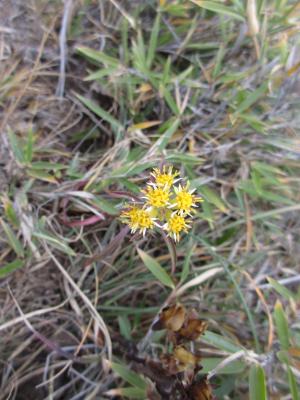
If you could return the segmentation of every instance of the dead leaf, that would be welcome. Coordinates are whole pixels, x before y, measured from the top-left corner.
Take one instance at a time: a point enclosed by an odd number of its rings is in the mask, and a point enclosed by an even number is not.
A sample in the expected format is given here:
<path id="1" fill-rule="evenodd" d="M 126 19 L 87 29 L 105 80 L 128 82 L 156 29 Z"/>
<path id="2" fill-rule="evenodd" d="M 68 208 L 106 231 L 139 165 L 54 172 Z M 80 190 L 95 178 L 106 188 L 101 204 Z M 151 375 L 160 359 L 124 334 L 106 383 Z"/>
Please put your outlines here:
<path id="1" fill-rule="evenodd" d="M 190 400 L 211 400 L 213 399 L 212 390 L 210 385 L 206 377 L 203 378 L 197 382 L 193 383 L 190 387 L 188 392 L 190 397 L 189 396 Z"/>
<path id="2" fill-rule="evenodd" d="M 189 351 L 183 346 L 177 346 L 174 350 L 173 354 L 175 358 L 178 362 L 180 366 L 184 367 L 184 370 L 192 368 L 194 369 L 200 360 L 200 357 L 195 355 Z"/>
<path id="3" fill-rule="evenodd" d="M 180 372 L 189 371 L 193 371 L 198 368 L 198 364 L 200 360 L 200 357 L 194 354 L 189 351 L 183 346 L 176 346 L 172 354 L 163 354 L 161 358 L 162 365 L 165 370 L 171 375 L 175 375 Z"/>
<path id="4" fill-rule="evenodd" d="M 207 322 L 199 319 L 192 318 L 187 320 L 184 324 L 178 331 L 176 334 L 177 338 L 179 341 L 183 339 L 194 341 L 195 340 L 201 335 L 204 333 L 207 328 L 208 324 Z"/>
<path id="5" fill-rule="evenodd" d="M 155 330 L 167 329 L 173 332 L 177 332 L 182 327 L 185 318 L 186 312 L 185 308 L 182 305 L 179 304 L 171 306 L 165 307 L 159 315 L 158 320 L 153 322 L 152 328 L 155 332 Z"/>
<path id="6" fill-rule="evenodd" d="M 128 132 L 132 132 L 136 130 L 140 130 L 147 129 L 151 127 L 159 125 L 163 121 L 158 120 L 155 120 L 151 121 L 146 121 L 139 123 L 133 125 L 128 128 Z"/>
<path id="7" fill-rule="evenodd" d="M 140 86 L 138 90 L 138 92 L 142 93 L 146 93 L 147 92 L 152 91 L 152 86 L 150 84 L 146 83 L 145 83 L 141 85 Z"/>

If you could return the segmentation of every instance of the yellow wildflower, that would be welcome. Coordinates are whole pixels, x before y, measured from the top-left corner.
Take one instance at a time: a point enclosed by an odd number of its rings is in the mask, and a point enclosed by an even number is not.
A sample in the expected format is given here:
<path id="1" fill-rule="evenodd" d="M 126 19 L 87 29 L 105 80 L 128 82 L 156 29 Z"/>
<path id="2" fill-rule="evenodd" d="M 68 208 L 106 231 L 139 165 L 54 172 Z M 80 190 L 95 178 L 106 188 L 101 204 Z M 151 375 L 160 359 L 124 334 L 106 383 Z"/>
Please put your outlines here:
<path id="1" fill-rule="evenodd" d="M 180 240 L 180 234 L 182 231 L 187 232 L 187 228 L 190 228 L 190 225 L 188 225 L 184 217 L 175 213 L 174 212 L 168 220 L 166 224 L 164 224 L 163 228 L 168 231 L 168 235 L 174 238 L 175 242 Z"/>
<path id="2" fill-rule="evenodd" d="M 147 229 L 152 229 L 154 225 L 154 218 L 153 218 L 148 210 L 142 209 L 135 206 L 134 206 L 127 210 L 124 210 L 121 214 L 121 219 L 127 224 L 128 224 L 131 229 L 131 232 L 134 233 L 139 229 L 140 233 L 144 233 L 142 234 L 145 235 Z"/>
<path id="3" fill-rule="evenodd" d="M 197 197 L 192 193 L 194 193 L 196 189 L 189 190 L 189 183 L 187 183 L 185 187 L 184 187 L 180 185 L 178 187 L 174 187 L 175 197 L 170 207 L 171 208 L 175 208 L 178 212 L 178 214 L 183 216 L 186 215 L 191 215 L 192 210 L 193 212 L 193 207 L 197 207 L 197 202 L 201 202 L 202 198 Z"/>
<path id="4" fill-rule="evenodd" d="M 189 184 L 175 186 L 176 182 L 180 181 L 179 172 L 171 166 L 163 166 L 163 168 L 154 168 L 150 174 L 150 178 L 145 189 L 140 192 L 144 194 L 138 197 L 136 202 L 135 200 L 121 212 L 121 220 L 130 227 L 132 233 L 138 231 L 144 235 L 148 229 L 152 229 L 156 226 L 167 231 L 168 235 L 178 242 L 182 232 L 187 232 L 190 227 L 187 217 L 191 217 L 198 202 L 203 200 L 194 194 L 195 189 L 190 190 Z"/>
<path id="5" fill-rule="evenodd" d="M 174 179 L 179 175 L 179 174 L 178 170 L 173 172 L 173 166 L 169 166 L 167 170 L 166 166 L 165 165 L 162 170 L 158 168 L 154 168 L 151 174 L 154 177 L 155 181 L 155 185 L 159 187 L 167 187 L 169 188 L 181 178 Z"/>
<path id="6" fill-rule="evenodd" d="M 148 186 L 146 190 L 142 192 L 146 195 L 144 197 L 146 200 L 146 204 L 150 206 L 151 207 L 161 208 L 169 206 L 169 202 L 170 196 L 169 188 L 165 186 L 165 187 Z"/>

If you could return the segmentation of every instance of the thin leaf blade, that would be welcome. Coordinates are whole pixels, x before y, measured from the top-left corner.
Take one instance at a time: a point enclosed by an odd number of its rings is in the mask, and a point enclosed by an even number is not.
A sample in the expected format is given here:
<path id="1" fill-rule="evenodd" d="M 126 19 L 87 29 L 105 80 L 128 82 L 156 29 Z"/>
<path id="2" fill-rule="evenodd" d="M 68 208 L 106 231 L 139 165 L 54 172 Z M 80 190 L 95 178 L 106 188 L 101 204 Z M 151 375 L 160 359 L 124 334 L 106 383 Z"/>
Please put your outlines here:
<path id="1" fill-rule="evenodd" d="M 259 365 L 255 365 L 257 364 L 251 366 L 249 377 L 249 399 L 252 400 L 267 400 L 267 392 L 266 387 L 265 374 L 263 368 Z"/>
<path id="2" fill-rule="evenodd" d="M 140 249 L 138 249 L 138 253 L 145 265 L 148 269 L 163 285 L 173 289 L 176 288 L 172 279 L 169 275 L 154 258 L 150 256 L 146 253 Z"/>
<path id="3" fill-rule="evenodd" d="M 101 107 L 90 100 L 78 94 L 77 93 L 77 97 L 85 106 L 99 117 L 109 123 L 114 129 L 121 130 L 123 129 L 123 127 L 119 121 L 118 121 L 110 114 Z"/>

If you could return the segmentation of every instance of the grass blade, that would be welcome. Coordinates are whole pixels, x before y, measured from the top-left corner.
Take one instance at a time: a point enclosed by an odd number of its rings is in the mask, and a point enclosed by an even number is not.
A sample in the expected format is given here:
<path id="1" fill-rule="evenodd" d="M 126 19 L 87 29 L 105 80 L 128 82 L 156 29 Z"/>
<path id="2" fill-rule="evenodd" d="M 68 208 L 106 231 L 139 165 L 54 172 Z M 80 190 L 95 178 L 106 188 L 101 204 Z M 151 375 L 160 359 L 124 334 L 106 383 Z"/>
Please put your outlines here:
<path id="1" fill-rule="evenodd" d="M 259 365 L 252 365 L 249 376 L 249 400 L 267 400 L 267 394 L 265 378 L 265 374 L 263 368 Z"/>
<path id="2" fill-rule="evenodd" d="M 108 66 L 113 67 L 115 68 L 119 66 L 119 60 L 112 57 L 100 51 L 98 51 L 85 47 L 77 47 L 77 52 L 82 55 L 89 59 L 98 63 L 101 63 Z"/>
<path id="3" fill-rule="evenodd" d="M 12 230 L 1 218 L 0 221 L 0 222 L 5 233 L 7 237 L 9 243 L 12 248 L 19 257 L 23 257 L 24 255 L 24 251 L 23 247 L 21 243 Z"/>
<path id="4" fill-rule="evenodd" d="M 228 211 L 226 205 L 224 204 L 222 200 L 214 190 L 204 185 L 199 187 L 199 190 L 201 194 L 208 202 L 213 204 L 224 213 Z"/>
<path id="5" fill-rule="evenodd" d="M 230 7 L 224 5 L 213 1 L 195 0 L 189 0 L 192 2 L 200 7 L 201 7 L 207 10 L 212 11 L 216 13 L 225 15 L 231 17 L 240 21 L 243 22 L 245 21 L 244 17 L 235 11 Z"/>
<path id="6" fill-rule="evenodd" d="M 145 390 L 147 386 L 145 380 L 141 378 L 138 374 L 132 371 L 125 366 L 119 363 L 112 362 L 111 365 L 112 370 L 120 376 L 123 380 L 132 385 L 143 390 Z"/>
<path id="7" fill-rule="evenodd" d="M 118 121 L 110 114 L 101 107 L 95 104 L 95 103 L 88 99 L 82 96 L 77 94 L 77 98 L 90 110 L 96 114 L 97 116 L 106 121 L 115 129 L 117 130 L 121 130 L 124 128 L 123 127 L 119 121 Z"/>
<path id="8" fill-rule="evenodd" d="M 8 131 L 8 137 L 12 151 L 15 157 L 16 161 L 17 161 L 21 164 L 23 164 L 25 162 L 25 158 L 23 150 L 17 137 L 14 132 L 10 129 Z"/>
<path id="9" fill-rule="evenodd" d="M 253 92 L 248 95 L 245 100 L 243 100 L 234 113 L 234 116 L 237 117 L 242 113 L 248 109 L 255 103 L 264 95 L 268 88 L 268 83 L 264 83 L 257 89 Z"/>
<path id="10" fill-rule="evenodd" d="M 294 299 L 292 300 L 296 300 L 297 296 L 292 292 L 284 286 L 272 278 L 271 277 L 267 277 L 267 279 L 270 284 L 274 289 L 277 292 L 286 299 L 289 300 Z"/>
<path id="11" fill-rule="evenodd" d="M 33 130 L 31 129 L 29 129 L 27 142 L 24 151 L 24 156 L 25 160 L 27 163 L 31 163 L 33 155 L 33 149 L 34 139 Z"/>
<path id="12" fill-rule="evenodd" d="M 18 259 L 15 260 L 7 264 L 0 268 L 0 278 L 4 278 L 11 273 L 18 269 L 22 268 L 24 264 L 24 262 Z"/>
<path id="13" fill-rule="evenodd" d="M 180 121 L 177 117 L 176 119 L 172 119 L 168 122 L 170 122 L 170 124 L 168 128 L 157 141 L 152 147 L 152 149 L 156 148 L 161 151 L 167 146 L 173 135 L 176 131 L 178 128 Z"/>
<path id="14" fill-rule="evenodd" d="M 274 311 L 274 315 L 275 323 L 277 330 L 277 332 L 281 347 L 284 350 L 288 350 L 289 346 L 289 329 L 287 319 L 281 303 L 278 299 L 275 305 Z"/>
<path id="15" fill-rule="evenodd" d="M 289 382 L 290 392 L 292 396 L 292 400 L 299 400 L 300 398 L 299 392 L 300 393 L 299 389 L 300 389 L 298 384 L 297 383 L 295 376 L 293 372 L 289 366 L 287 366 L 288 380 Z"/>
<path id="16" fill-rule="evenodd" d="M 63 242 L 59 239 L 55 237 L 49 235 L 45 233 L 39 232 L 35 232 L 34 231 L 33 236 L 37 238 L 45 241 L 51 245 L 53 247 L 71 256 L 75 256 L 76 254 L 73 249 L 70 248 L 67 244 Z"/>
<path id="17" fill-rule="evenodd" d="M 145 265 L 154 276 L 164 285 L 173 289 L 176 288 L 172 279 L 169 275 L 154 258 L 150 256 L 142 250 L 138 249 L 139 256 L 140 256 Z"/>
<path id="18" fill-rule="evenodd" d="M 159 32 L 160 24 L 160 20 L 161 18 L 160 13 L 158 13 L 155 20 L 152 30 L 149 43 L 147 57 L 146 62 L 147 66 L 150 70 L 154 59 L 156 50 Z"/>
<path id="19" fill-rule="evenodd" d="M 201 340 L 217 348 L 225 351 L 230 353 L 234 353 L 239 352 L 242 348 L 234 343 L 229 339 L 225 338 L 222 336 L 212 332 L 208 331 L 207 331 L 201 336 Z"/>

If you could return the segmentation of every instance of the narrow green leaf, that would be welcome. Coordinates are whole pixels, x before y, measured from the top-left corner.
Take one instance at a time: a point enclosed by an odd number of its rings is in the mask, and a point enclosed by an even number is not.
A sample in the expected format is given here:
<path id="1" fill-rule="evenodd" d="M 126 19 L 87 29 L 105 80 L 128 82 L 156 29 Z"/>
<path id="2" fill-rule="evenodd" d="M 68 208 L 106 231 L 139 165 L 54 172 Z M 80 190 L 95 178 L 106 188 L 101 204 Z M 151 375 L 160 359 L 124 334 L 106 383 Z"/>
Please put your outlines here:
<path id="1" fill-rule="evenodd" d="M 289 382 L 290 392 L 292 396 L 292 400 L 299 400 L 300 398 L 300 394 L 299 396 L 300 390 L 300 389 L 299 385 L 298 385 L 294 374 L 292 370 L 289 366 L 287 366 L 288 380 Z"/>
<path id="2" fill-rule="evenodd" d="M 155 164 L 153 161 L 152 162 L 142 163 L 135 162 L 133 163 L 128 163 L 125 165 L 116 170 L 112 171 L 111 176 L 111 177 L 115 178 L 118 177 L 127 177 L 134 176 L 142 172 L 147 169 L 152 168 Z"/>
<path id="3" fill-rule="evenodd" d="M 53 183 L 57 183 L 57 181 L 54 176 L 53 176 L 49 174 L 43 170 L 28 168 L 27 170 L 27 174 L 31 177 L 42 180 L 48 182 Z"/>
<path id="4" fill-rule="evenodd" d="M 163 96 L 166 102 L 173 114 L 177 115 L 179 114 L 179 110 L 175 101 L 168 87 L 161 84 L 159 87 L 159 91 L 161 96 Z"/>
<path id="5" fill-rule="evenodd" d="M 256 365 L 256 364 L 251 366 L 249 377 L 249 400 L 267 400 L 267 392 L 265 378 L 265 374 L 263 369 L 260 365 Z"/>
<path id="6" fill-rule="evenodd" d="M 48 243 L 53 247 L 71 256 L 75 256 L 76 254 L 67 244 L 63 242 L 58 238 L 51 236 L 48 234 L 41 232 L 35 232 L 34 231 L 33 236 L 39 239 L 44 240 Z"/>
<path id="7" fill-rule="evenodd" d="M 33 135 L 33 130 L 31 129 L 29 129 L 27 141 L 24 151 L 24 156 L 25 160 L 27 163 L 31 163 L 33 155 L 33 144 L 34 140 Z"/>
<path id="8" fill-rule="evenodd" d="M 253 92 L 248 95 L 239 105 L 235 112 L 234 111 L 234 116 L 237 117 L 242 113 L 248 109 L 255 103 L 264 95 L 268 88 L 268 83 L 265 82 L 257 89 Z"/>
<path id="9" fill-rule="evenodd" d="M 256 162 L 251 163 L 252 168 L 256 169 L 261 173 L 268 172 L 271 174 L 276 174 L 283 175 L 284 177 L 285 173 L 278 167 L 271 165 L 264 162 L 258 161 L 254 161 Z"/>
<path id="10" fill-rule="evenodd" d="M 284 286 L 272 278 L 271 277 L 267 277 L 267 279 L 271 286 L 282 296 L 286 299 L 289 300 L 294 299 L 292 300 L 296 300 L 296 295 Z"/>
<path id="11" fill-rule="evenodd" d="M 208 222 L 212 230 L 213 228 L 213 223 L 214 219 L 213 208 L 209 202 L 205 200 L 201 203 L 202 213 L 199 215 L 201 215 L 201 219 L 202 218 Z"/>
<path id="12" fill-rule="evenodd" d="M 280 362 L 284 364 L 289 365 L 290 361 L 289 358 L 289 354 L 287 350 L 279 350 L 276 354 L 277 357 Z"/>
<path id="13" fill-rule="evenodd" d="M 212 1 L 196 0 L 189 0 L 192 2 L 202 8 L 221 14 L 226 15 L 243 22 L 245 21 L 244 17 L 238 13 L 232 8 L 224 5 L 223 4 Z"/>
<path id="14" fill-rule="evenodd" d="M 190 261 L 192 256 L 195 249 L 195 246 L 191 246 L 187 252 L 186 256 L 185 257 L 182 269 L 180 281 L 182 283 L 184 282 L 189 274 L 190 268 Z"/>
<path id="15" fill-rule="evenodd" d="M 106 213 L 112 215 L 118 215 L 119 213 L 119 212 L 115 207 L 112 202 L 109 201 L 103 198 L 97 198 L 92 201 L 92 202 L 98 206 L 99 206 L 100 209 Z"/>
<path id="16" fill-rule="evenodd" d="M 263 189 L 262 182 L 262 178 L 260 174 L 255 170 L 254 169 L 251 173 L 251 179 L 253 183 L 253 185 L 258 194 L 262 194 L 261 193 Z"/>
<path id="17" fill-rule="evenodd" d="M 282 196 L 271 191 L 266 190 L 262 190 L 259 194 L 260 196 L 261 197 L 265 199 L 265 200 L 277 202 L 285 204 L 292 205 L 296 203 L 292 200 L 284 196 Z"/>
<path id="18" fill-rule="evenodd" d="M 59 163 L 54 163 L 43 161 L 36 161 L 38 162 L 33 162 L 30 164 L 30 168 L 33 169 L 41 170 L 43 169 L 47 170 L 51 170 L 55 171 L 64 169 L 68 168 L 68 165 L 63 164 Z"/>
<path id="19" fill-rule="evenodd" d="M 20 223 L 19 219 L 14 208 L 12 202 L 8 199 L 3 200 L 5 215 L 7 219 L 13 226 L 18 227 L 19 227 Z"/>
<path id="20" fill-rule="evenodd" d="M 147 70 L 146 61 L 146 52 L 144 39 L 143 34 L 143 32 L 140 28 L 137 33 L 137 46 L 140 58 L 143 64 L 143 69 Z"/>
<path id="21" fill-rule="evenodd" d="M 141 30 L 139 30 L 137 34 L 137 41 L 132 40 L 132 49 L 133 61 L 135 68 L 139 70 L 142 74 L 146 75 L 149 79 L 149 70 L 147 67 L 145 48 L 145 46 L 143 36 Z"/>
<path id="22" fill-rule="evenodd" d="M 277 299 L 274 310 L 274 315 L 275 323 L 281 347 L 284 350 L 288 350 L 289 346 L 289 330 L 287 318 L 284 312 L 281 302 Z"/>
<path id="23" fill-rule="evenodd" d="M 152 29 L 149 43 L 147 56 L 146 63 L 148 68 L 151 69 L 152 63 L 153 62 L 157 46 L 157 42 L 159 33 L 161 16 L 160 13 L 158 13 L 154 22 L 153 28 Z"/>
<path id="24" fill-rule="evenodd" d="M 166 286 L 172 288 L 173 290 L 175 286 L 172 279 L 169 275 L 154 258 L 150 256 L 142 250 L 138 249 L 138 252 L 145 265 L 149 270 L 160 282 Z"/>
<path id="25" fill-rule="evenodd" d="M 216 192 L 212 189 L 205 185 L 203 185 L 199 187 L 200 194 L 201 194 L 208 202 L 213 204 L 223 212 L 227 212 L 227 208 L 225 204 L 224 204 L 222 200 Z"/>
<path id="26" fill-rule="evenodd" d="M 226 375 L 231 374 L 237 374 L 241 373 L 245 370 L 246 366 L 246 365 L 243 361 L 237 360 L 235 360 L 231 362 L 218 370 L 218 375 L 222 374 Z M 225 360 L 222 358 L 216 357 L 213 357 L 209 358 L 203 358 L 201 361 L 201 374 L 205 374 L 216 368 L 217 366 Z"/>
<path id="27" fill-rule="evenodd" d="M 234 353 L 239 351 L 243 348 L 242 347 L 235 344 L 229 339 L 215 333 L 208 331 L 206 331 L 202 337 L 201 335 L 201 340 L 219 349 L 224 350 L 230 353 Z"/>
<path id="28" fill-rule="evenodd" d="M 93 112 L 98 116 L 109 123 L 113 128 L 122 130 L 124 128 L 123 127 L 119 121 L 117 120 L 110 114 L 102 108 L 90 100 L 82 96 L 77 94 L 77 98 L 90 110 Z"/>
<path id="29" fill-rule="evenodd" d="M 109 75 L 111 76 L 114 72 L 117 69 L 115 69 L 111 67 L 109 68 L 107 68 L 99 70 L 93 73 L 92 73 L 85 78 L 84 81 L 90 81 L 97 80 Z"/>
<path id="30" fill-rule="evenodd" d="M 19 257 L 23 257 L 24 255 L 24 251 L 23 247 L 21 243 L 10 227 L 10 226 L 5 223 L 1 218 L 0 221 L 0 222 L 5 233 L 7 237 L 9 243 L 12 248 Z"/>
<path id="31" fill-rule="evenodd" d="M 24 262 L 18 259 L 15 260 L 7 264 L 0 268 L 0 278 L 4 278 L 11 273 L 18 269 L 22 268 L 24 264 Z"/>
<path id="32" fill-rule="evenodd" d="M 177 118 L 169 121 L 171 123 L 169 127 L 161 136 L 156 142 L 153 146 L 153 148 L 156 148 L 161 151 L 167 146 L 174 133 L 175 133 L 179 126 L 180 122 L 181 121 Z"/>
<path id="33" fill-rule="evenodd" d="M 167 60 L 164 65 L 163 76 L 162 74 L 161 83 L 162 87 L 166 86 L 170 81 L 171 75 L 171 68 L 172 58 L 169 56 L 167 59 Z"/>
<path id="34" fill-rule="evenodd" d="M 127 19 L 123 18 L 122 20 L 121 27 L 121 34 L 122 52 L 123 60 L 122 60 L 125 65 L 128 65 L 130 57 L 129 46 L 128 47 L 129 41 L 128 42 L 129 31 L 129 27 Z"/>
<path id="35" fill-rule="evenodd" d="M 25 158 L 23 150 L 19 141 L 17 137 L 11 129 L 9 129 L 8 132 L 8 137 L 11 147 L 13 153 L 16 160 L 17 161 L 22 164 L 25 162 Z"/>
<path id="36" fill-rule="evenodd" d="M 133 193 L 138 194 L 140 193 L 140 187 L 134 183 L 124 178 L 119 178 L 118 181 L 120 184 L 124 185 L 124 187 L 128 190 Z"/>
<path id="37" fill-rule="evenodd" d="M 268 133 L 267 131 L 269 128 L 267 124 L 259 119 L 260 117 L 259 115 L 255 116 L 257 115 L 251 114 L 251 113 L 248 109 L 246 112 L 242 113 L 239 114 L 238 117 L 243 120 L 248 124 L 254 129 L 258 132 L 262 134 L 266 134 Z"/>
<path id="38" fill-rule="evenodd" d="M 132 330 L 128 316 L 124 314 L 118 316 L 118 321 L 121 335 L 128 340 L 132 340 L 131 331 Z"/>
<path id="39" fill-rule="evenodd" d="M 183 163 L 185 166 L 190 165 L 198 165 L 203 163 L 203 158 L 198 157 L 194 155 L 185 153 L 173 153 L 166 155 L 166 161 L 170 162 L 171 163 Z"/>
<path id="40" fill-rule="evenodd" d="M 96 50 L 85 47 L 77 47 L 76 49 L 78 53 L 92 60 L 103 64 L 112 67 L 118 67 L 120 63 L 118 59 L 111 57 L 100 51 L 96 51 Z"/>
<path id="41" fill-rule="evenodd" d="M 224 44 L 221 44 L 217 53 L 214 68 L 212 73 L 212 77 L 215 79 L 218 75 L 220 72 L 222 68 L 222 62 L 226 52 Z"/>
<path id="42" fill-rule="evenodd" d="M 120 376 L 123 380 L 132 385 L 143 390 L 145 390 L 147 386 L 147 385 L 144 379 L 142 378 L 136 373 L 130 370 L 130 369 L 123 365 L 119 363 L 112 362 L 111 365 L 112 370 Z"/>

